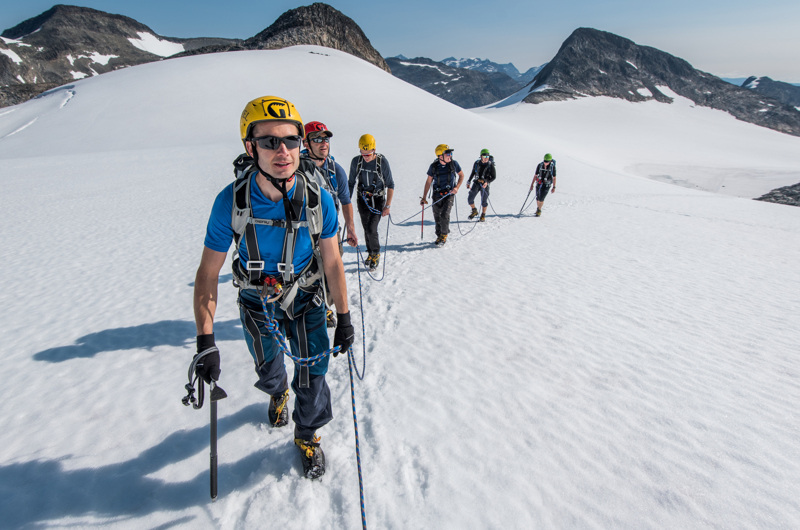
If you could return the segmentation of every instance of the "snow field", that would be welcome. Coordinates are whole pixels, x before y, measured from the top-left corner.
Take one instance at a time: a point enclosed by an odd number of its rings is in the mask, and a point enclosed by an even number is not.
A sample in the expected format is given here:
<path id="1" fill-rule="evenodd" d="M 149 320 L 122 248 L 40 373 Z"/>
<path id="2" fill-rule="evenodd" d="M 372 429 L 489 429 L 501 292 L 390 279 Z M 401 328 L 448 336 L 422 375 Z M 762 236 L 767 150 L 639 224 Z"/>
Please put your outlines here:
<path id="1" fill-rule="evenodd" d="M 505 110 L 469 112 L 447 104 L 353 57 L 323 48 L 299 47 L 278 51 L 223 54 L 143 65 L 75 83 L 75 94 L 65 107 L 60 92 L 19 106 L 0 117 L 0 132 L 38 118 L 30 127 L 0 141 L 3 234 L 0 305 L 7 379 L 0 392 L 6 426 L 0 437 L 4 458 L 0 470 L 0 516 L 10 525 L 206 528 L 248 528 L 265 524 L 288 528 L 358 528 L 360 518 L 347 359 L 332 359 L 329 376 L 335 419 L 321 431 L 329 471 L 320 483 L 302 479 L 291 430 L 265 427 L 267 397 L 252 387 L 256 374 L 244 343 L 228 266 L 222 270 L 215 330 L 222 355 L 222 385 L 230 396 L 220 403 L 220 499 L 208 500 L 208 408 L 196 412 L 180 405 L 195 334 L 191 307 L 192 285 L 212 200 L 231 178 L 230 162 L 241 150 L 237 118 L 245 102 L 266 92 L 290 98 L 306 120 L 323 120 L 334 132 L 332 153 L 346 169 L 360 135 L 369 131 L 391 163 L 397 185 L 392 216 L 398 222 L 418 212 L 425 172 L 438 142 L 451 145 L 466 174 L 483 146 L 489 148 L 499 164 L 487 221 L 462 238 L 453 210 L 450 241 L 436 250 L 431 210 L 425 211 L 425 243 L 420 243 L 420 217 L 390 227 L 385 280 L 376 284 L 362 274 L 368 373 L 356 390 L 368 525 L 373 528 L 674 527 L 774 528 L 800 526 L 797 405 L 800 220 L 793 208 L 719 195 L 631 176 L 623 168 L 649 159 L 633 148 L 611 165 L 582 162 L 594 144 L 625 134 L 634 115 L 621 114 L 613 131 L 588 139 L 559 137 L 533 113 L 533 126 Z M 516 217 L 531 181 L 532 163 L 550 150 L 558 161 L 559 189 L 547 198 L 542 218 Z M 362 346 L 355 251 L 347 247 L 344 258 L 359 366 Z M 744 124 L 750 142 L 774 151 L 774 165 L 789 166 L 795 151 L 782 151 L 758 128 Z M 545 123 L 578 123 L 578 101 L 534 110 L 557 113 Z M 697 163 L 712 168 L 725 153 L 722 145 L 697 155 Z M 466 188 L 456 197 L 462 231 L 468 230 Z M 322 99 L 316 86 L 302 83 L 316 76 L 333 80 Z M 719 134 L 729 126 L 724 117 L 696 126 Z M 578 132 L 592 128 L 593 109 L 585 107 Z M 273 72 L 295 72 L 291 82 L 278 80 Z"/>

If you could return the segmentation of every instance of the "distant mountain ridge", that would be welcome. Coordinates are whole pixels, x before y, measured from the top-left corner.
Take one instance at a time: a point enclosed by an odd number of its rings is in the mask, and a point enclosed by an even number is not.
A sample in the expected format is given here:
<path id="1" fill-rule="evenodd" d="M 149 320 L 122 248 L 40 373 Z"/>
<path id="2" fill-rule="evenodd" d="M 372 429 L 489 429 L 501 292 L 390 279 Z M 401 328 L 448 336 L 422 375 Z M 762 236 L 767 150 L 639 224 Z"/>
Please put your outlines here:
<path id="1" fill-rule="evenodd" d="M 160 36 L 147 26 L 131 18 L 84 7 L 57 5 L 41 14 L 3 31 L 0 45 L 0 107 L 21 103 L 49 89 L 83 78 L 101 74 L 121 68 L 178 56 L 234 50 L 275 49 L 302 44 L 318 45 L 338 49 L 364 59 L 387 71 L 389 67 L 355 22 L 327 4 L 317 3 L 285 12 L 268 28 L 248 40 L 215 38 L 176 38 Z"/>
<path id="2" fill-rule="evenodd" d="M 588 96 L 606 96 L 620 98 L 635 102 L 654 100 L 668 104 L 673 100 L 659 90 L 659 86 L 668 88 L 679 95 L 688 98 L 698 105 L 726 111 L 738 119 L 800 137 L 800 113 L 794 108 L 769 97 L 728 83 L 715 76 L 695 69 L 686 61 L 654 48 L 638 45 L 628 39 L 610 33 L 588 28 L 578 28 L 566 39 L 556 55 L 539 73 L 527 87 L 528 93 L 522 101 L 529 103 L 570 99 Z"/>
<path id="3" fill-rule="evenodd" d="M 800 87 L 792 84 L 773 80 L 768 77 L 757 77 L 753 76 L 746 79 L 741 86 L 748 89 L 754 90 L 759 93 L 782 102 L 782 103 L 796 107 L 800 107 Z"/>
<path id="4" fill-rule="evenodd" d="M 504 73 L 500 72 L 487 73 L 475 70 L 454 67 L 422 57 L 411 59 L 402 59 L 395 57 L 386 59 L 393 75 L 428 92 L 463 108 L 473 108 L 496 102 L 519 90 L 522 86 Z"/>
<path id="5" fill-rule="evenodd" d="M 546 64 L 528 69 L 525 73 L 520 73 L 518 69 L 511 63 L 502 64 L 496 63 L 487 59 L 473 58 L 468 58 L 456 59 L 453 57 L 449 57 L 440 61 L 449 66 L 479 71 L 487 73 L 491 73 L 500 72 L 504 73 L 522 85 L 524 85 L 531 81 L 535 76 Z"/>
<path id="6" fill-rule="evenodd" d="M 4 31 L 0 43 L 0 86 L 0 105 L 4 106 L 21 102 L 47 89 L 78 79 L 108 72 L 120 68 L 160 60 L 163 55 L 156 53 L 161 49 L 178 51 L 233 39 L 215 39 L 211 38 L 183 39 L 161 37 L 147 26 L 131 18 L 82 7 L 63 5 L 56 5 L 43 13 Z"/>

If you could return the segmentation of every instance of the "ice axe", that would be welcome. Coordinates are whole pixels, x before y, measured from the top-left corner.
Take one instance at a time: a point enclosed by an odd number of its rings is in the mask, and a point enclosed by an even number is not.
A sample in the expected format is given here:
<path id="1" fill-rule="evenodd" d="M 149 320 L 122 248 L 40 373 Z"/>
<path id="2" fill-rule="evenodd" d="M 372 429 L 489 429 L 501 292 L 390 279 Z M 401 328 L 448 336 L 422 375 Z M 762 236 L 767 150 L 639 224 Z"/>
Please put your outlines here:
<path id="1" fill-rule="evenodd" d="M 218 467 L 217 444 L 217 401 L 227 397 L 226 393 L 213 379 L 209 382 L 210 390 L 210 495 L 212 500 L 216 499 L 218 491 Z M 187 394 L 181 401 L 186 406 L 192 405 L 194 409 L 198 410 L 202 408 L 204 401 L 204 387 L 203 380 L 196 375 L 196 366 L 201 359 L 210 353 L 218 352 L 217 348 L 213 347 L 195 356 L 190 366 L 188 374 L 189 382 L 185 387 Z M 197 398 L 193 395 L 197 392 Z"/>
<path id="2" fill-rule="evenodd" d="M 523 210 L 532 191 L 532 188 L 530 188 L 525 200 L 522 206 L 518 215 L 518 216 L 522 214 Z"/>

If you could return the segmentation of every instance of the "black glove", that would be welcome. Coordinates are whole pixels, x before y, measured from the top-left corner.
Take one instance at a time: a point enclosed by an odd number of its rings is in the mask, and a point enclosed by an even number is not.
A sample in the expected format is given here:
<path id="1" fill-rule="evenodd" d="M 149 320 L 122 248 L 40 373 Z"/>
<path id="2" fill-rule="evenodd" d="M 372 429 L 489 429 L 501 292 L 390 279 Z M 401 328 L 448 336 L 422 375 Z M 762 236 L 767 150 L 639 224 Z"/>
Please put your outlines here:
<path id="1" fill-rule="evenodd" d="M 219 351 L 217 350 L 209 353 L 199 360 L 195 368 L 196 374 L 207 383 L 210 384 L 211 379 L 218 381 L 221 372 L 220 367 L 220 358 Z M 201 335 L 197 336 L 197 353 L 195 357 L 210 348 L 216 348 L 213 332 L 212 334 Z"/>
<path id="2" fill-rule="evenodd" d="M 352 345 L 354 341 L 354 329 L 351 324 L 350 313 L 337 313 L 337 325 L 335 330 L 333 347 L 339 346 L 341 347 L 340 351 L 333 354 L 335 358 L 340 353 L 345 353 Z"/>

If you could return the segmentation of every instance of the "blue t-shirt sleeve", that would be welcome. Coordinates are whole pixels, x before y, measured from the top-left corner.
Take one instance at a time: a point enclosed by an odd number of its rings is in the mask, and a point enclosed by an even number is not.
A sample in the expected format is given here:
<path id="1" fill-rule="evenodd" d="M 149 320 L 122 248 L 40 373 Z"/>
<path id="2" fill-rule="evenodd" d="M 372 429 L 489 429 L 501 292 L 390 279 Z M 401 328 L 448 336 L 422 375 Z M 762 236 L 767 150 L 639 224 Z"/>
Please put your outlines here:
<path id="1" fill-rule="evenodd" d="M 460 164 L 457 161 L 453 160 L 454 167 L 456 172 L 457 173 L 462 171 Z"/>
<path id="2" fill-rule="evenodd" d="M 233 196 L 233 184 L 230 184 L 219 193 L 215 200 L 208 223 L 204 245 L 208 248 L 215 251 L 226 253 L 229 249 L 233 240 L 233 231 L 231 227 L 232 206 Z"/>
<path id="3" fill-rule="evenodd" d="M 323 225 L 321 235 L 321 239 L 327 239 L 336 236 L 338 232 L 338 218 L 333 199 L 329 192 L 327 190 L 321 189 L 321 196 L 323 216 Z"/>
<path id="4" fill-rule="evenodd" d="M 428 176 L 433 177 L 435 176 L 435 170 L 436 166 L 434 164 L 430 164 L 427 173 Z"/>
<path id="5" fill-rule="evenodd" d="M 343 167 L 338 162 L 334 162 L 335 166 L 336 184 L 337 197 L 342 205 L 351 204 L 351 197 L 349 193 L 349 186 L 348 177 Z"/>

